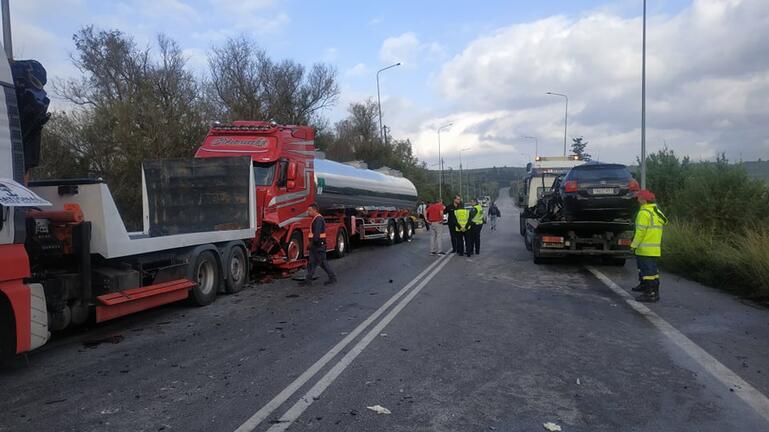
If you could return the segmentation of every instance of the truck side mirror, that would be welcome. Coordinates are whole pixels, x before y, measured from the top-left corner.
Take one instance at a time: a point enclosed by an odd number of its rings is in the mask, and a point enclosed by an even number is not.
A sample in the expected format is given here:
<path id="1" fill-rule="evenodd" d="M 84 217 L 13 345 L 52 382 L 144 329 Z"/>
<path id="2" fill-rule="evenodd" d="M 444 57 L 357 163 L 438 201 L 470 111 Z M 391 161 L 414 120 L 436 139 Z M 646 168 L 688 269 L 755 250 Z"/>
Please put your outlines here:
<path id="1" fill-rule="evenodd" d="M 288 167 L 287 175 L 287 179 L 289 182 L 293 182 L 296 180 L 297 172 L 297 166 L 296 162 L 289 162 Z"/>

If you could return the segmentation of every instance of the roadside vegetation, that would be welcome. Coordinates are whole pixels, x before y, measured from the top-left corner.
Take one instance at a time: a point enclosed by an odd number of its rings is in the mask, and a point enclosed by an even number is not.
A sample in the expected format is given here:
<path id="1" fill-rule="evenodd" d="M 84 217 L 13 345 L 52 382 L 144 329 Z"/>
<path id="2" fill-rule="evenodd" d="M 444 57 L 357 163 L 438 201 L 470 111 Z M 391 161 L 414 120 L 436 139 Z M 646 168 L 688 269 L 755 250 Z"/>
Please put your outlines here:
<path id="1" fill-rule="evenodd" d="M 648 187 L 657 195 L 660 207 L 672 220 L 664 236 L 662 266 L 670 272 L 742 295 L 758 298 L 769 298 L 769 186 L 761 180 L 751 177 L 741 164 L 730 164 L 723 155 L 714 162 L 692 162 L 688 157 L 680 158 L 671 150 L 665 149 L 649 156 L 647 163 Z"/>

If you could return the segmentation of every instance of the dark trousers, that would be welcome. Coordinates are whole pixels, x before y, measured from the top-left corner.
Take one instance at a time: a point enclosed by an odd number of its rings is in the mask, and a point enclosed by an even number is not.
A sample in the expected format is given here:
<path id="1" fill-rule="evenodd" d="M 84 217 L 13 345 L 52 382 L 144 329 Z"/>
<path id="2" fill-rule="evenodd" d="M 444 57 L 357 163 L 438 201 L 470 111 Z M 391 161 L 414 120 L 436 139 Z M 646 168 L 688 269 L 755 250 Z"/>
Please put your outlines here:
<path id="1" fill-rule="evenodd" d="M 458 241 L 459 233 L 452 228 L 449 229 L 451 239 L 452 249 L 453 252 L 458 252 L 458 245 L 457 247 Z"/>
<path id="2" fill-rule="evenodd" d="M 306 277 L 308 281 L 312 280 L 317 267 L 321 267 L 327 274 L 330 279 L 336 279 L 336 275 L 327 262 L 326 245 L 311 245 L 309 251 L 309 264 L 307 270 L 307 275 Z"/>
<path id="3" fill-rule="evenodd" d="M 473 225 L 469 231 L 469 235 L 471 239 L 471 243 L 472 247 L 469 250 L 472 254 L 473 250 L 475 254 L 480 254 L 480 245 L 481 237 L 482 225 Z"/>
<path id="4" fill-rule="evenodd" d="M 639 273 L 639 281 L 643 282 L 644 281 L 659 280 L 658 262 L 659 258 L 657 257 L 636 256 L 636 260 Z"/>

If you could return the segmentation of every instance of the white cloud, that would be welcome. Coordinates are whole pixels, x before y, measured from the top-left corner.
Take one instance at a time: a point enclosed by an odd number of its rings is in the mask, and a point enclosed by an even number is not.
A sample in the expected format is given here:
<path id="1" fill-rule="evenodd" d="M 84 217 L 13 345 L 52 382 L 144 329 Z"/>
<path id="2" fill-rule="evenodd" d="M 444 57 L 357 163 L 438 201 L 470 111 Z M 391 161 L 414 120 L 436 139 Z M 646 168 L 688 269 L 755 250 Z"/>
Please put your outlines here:
<path id="1" fill-rule="evenodd" d="M 346 71 L 345 70 L 345 75 L 349 77 L 357 77 L 362 76 L 368 73 L 369 73 L 369 71 L 367 67 L 364 63 L 358 63 Z"/>
<path id="2" fill-rule="evenodd" d="M 599 151 L 602 159 L 632 162 L 638 152 L 640 116 L 641 20 L 600 11 L 586 14 L 576 19 L 560 16 L 505 27 L 473 41 L 460 53 L 445 63 L 434 83 L 436 91 L 447 100 L 458 105 L 473 124 L 466 125 L 462 140 L 491 152 L 506 149 L 499 154 L 518 152 L 521 135 L 538 135 L 542 147 L 550 154 L 562 151 L 563 99 L 543 95 L 547 90 L 569 94 L 569 137 L 584 135 L 594 153 Z M 661 147 L 663 140 L 678 152 L 707 157 L 739 147 L 745 158 L 767 157 L 761 144 L 769 132 L 769 43 L 769 2 L 762 0 L 695 0 L 689 7 L 672 16 L 651 16 L 648 23 L 647 58 L 647 144 L 652 148 Z M 414 38 L 402 37 L 400 48 L 413 53 Z M 418 138 L 421 132 L 413 132 L 418 146 L 430 149 Z"/>
<path id="3" fill-rule="evenodd" d="M 427 43 L 421 42 L 418 36 L 412 32 L 407 32 L 398 36 L 390 37 L 384 40 L 380 49 L 380 59 L 385 63 L 391 63 L 402 62 L 404 66 L 409 67 L 417 65 L 426 59 L 431 60 L 438 58 L 443 53 L 443 49 L 441 45 L 435 42 Z"/>

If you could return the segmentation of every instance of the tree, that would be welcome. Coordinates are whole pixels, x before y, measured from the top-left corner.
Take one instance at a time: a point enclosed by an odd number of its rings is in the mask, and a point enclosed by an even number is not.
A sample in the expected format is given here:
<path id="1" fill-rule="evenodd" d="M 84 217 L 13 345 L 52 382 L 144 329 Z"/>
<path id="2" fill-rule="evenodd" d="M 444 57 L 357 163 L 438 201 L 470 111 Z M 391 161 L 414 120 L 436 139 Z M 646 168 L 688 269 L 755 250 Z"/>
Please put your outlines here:
<path id="1" fill-rule="evenodd" d="M 292 60 L 286 60 L 275 62 L 251 40 L 242 37 L 228 39 L 223 45 L 212 48 L 209 54 L 210 79 L 206 84 L 206 96 L 217 118 L 228 120 L 272 120 L 285 124 L 308 124 L 320 119 L 320 112 L 336 103 L 339 95 L 339 89 L 336 79 L 336 71 L 333 66 L 321 63 L 315 64 L 308 70 L 302 65 Z"/>
<path id="2" fill-rule="evenodd" d="M 582 160 L 587 161 L 591 161 L 591 155 L 585 152 L 586 147 L 589 143 L 586 141 L 584 141 L 582 136 L 573 138 L 573 142 L 571 146 L 572 152 L 575 155 L 579 156 Z"/>

